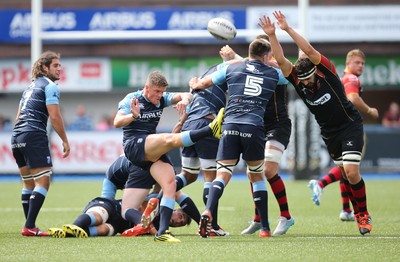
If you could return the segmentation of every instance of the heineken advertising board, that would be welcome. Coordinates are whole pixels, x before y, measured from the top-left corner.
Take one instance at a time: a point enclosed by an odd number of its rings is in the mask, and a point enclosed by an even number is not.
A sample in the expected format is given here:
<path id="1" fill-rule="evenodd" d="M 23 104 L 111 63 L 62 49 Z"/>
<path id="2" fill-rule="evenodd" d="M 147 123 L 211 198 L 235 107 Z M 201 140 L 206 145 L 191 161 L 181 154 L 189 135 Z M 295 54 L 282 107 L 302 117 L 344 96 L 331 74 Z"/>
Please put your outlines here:
<path id="1" fill-rule="evenodd" d="M 193 58 L 189 59 L 183 59 L 173 58 L 167 59 L 163 58 L 145 59 L 112 59 L 112 65 L 113 75 L 112 82 L 114 88 L 133 88 L 135 89 L 143 87 L 149 73 L 153 71 L 158 70 L 164 73 L 169 83 L 168 91 L 188 91 L 189 89 L 188 83 L 191 78 L 197 76 L 201 76 L 210 66 L 221 62 L 220 58 L 214 57 L 216 58 L 209 58 L 197 59 Z"/>
<path id="2" fill-rule="evenodd" d="M 169 90 L 174 91 L 188 91 L 188 81 L 195 76 L 200 76 L 212 65 L 223 62 L 219 57 L 207 57 L 205 58 L 150 58 L 112 59 L 112 82 L 113 88 L 133 88 L 135 89 L 143 87 L 146 80 L 147 75 L 154 70 L 160 70 L 165 74 L 169 83 Z M 360 78 L 363 86 L 369 90 L 390 89 L 400 89 L 400 57 L 388 57 L 384 56 L 376 57 L 377 56 L 367 57 L 364 73 Z M 333 57 L 329 57 L 335 63 L 339 76 L 342 76 L 345 66 L 345 54 L 343 58 Z M 296 60 L 293 56 L 290 61 Z"/>

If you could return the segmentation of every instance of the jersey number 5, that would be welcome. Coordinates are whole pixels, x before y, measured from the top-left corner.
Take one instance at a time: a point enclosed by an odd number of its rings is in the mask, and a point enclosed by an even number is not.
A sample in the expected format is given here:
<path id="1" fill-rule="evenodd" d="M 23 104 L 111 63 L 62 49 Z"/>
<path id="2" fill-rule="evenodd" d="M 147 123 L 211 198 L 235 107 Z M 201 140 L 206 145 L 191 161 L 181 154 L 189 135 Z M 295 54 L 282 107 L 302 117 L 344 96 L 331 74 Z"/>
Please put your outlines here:
<path id="1" fill-rule="evenodd" d="M 263 79 L 259 77 L 251 76 L 247 75 L 246 80 L 244 92 L 245 95 L 255 96 L 259 96 L 261 93 L 262 89 L 261 84 L 263 83 Z"/>

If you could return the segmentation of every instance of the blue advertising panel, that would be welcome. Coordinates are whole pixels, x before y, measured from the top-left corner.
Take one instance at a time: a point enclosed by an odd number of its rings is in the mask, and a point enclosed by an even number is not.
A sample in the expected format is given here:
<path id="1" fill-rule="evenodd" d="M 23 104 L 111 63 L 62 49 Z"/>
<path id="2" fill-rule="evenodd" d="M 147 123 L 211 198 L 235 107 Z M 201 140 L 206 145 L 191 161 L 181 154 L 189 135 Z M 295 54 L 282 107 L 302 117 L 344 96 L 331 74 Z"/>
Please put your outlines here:
<path id="1" fill-rule="evenodd" d="M 116 8 L 114 9 L 49 9 L 43 10 L 42 19 L 42 25 L 43 31 L 76 31 L 133 30 L 202 30 L 207 28 L 207 24 L 210 19 L 216 17 L 222 17 L 227 19 L 234 23 L 237 29 L 246 29 L 246 8 L 176 8 Z M 7 9 L 5 10 L 0 10 L 0 42 L 29 42 L 31 33 L 31 10 L 26 10 Z"/>

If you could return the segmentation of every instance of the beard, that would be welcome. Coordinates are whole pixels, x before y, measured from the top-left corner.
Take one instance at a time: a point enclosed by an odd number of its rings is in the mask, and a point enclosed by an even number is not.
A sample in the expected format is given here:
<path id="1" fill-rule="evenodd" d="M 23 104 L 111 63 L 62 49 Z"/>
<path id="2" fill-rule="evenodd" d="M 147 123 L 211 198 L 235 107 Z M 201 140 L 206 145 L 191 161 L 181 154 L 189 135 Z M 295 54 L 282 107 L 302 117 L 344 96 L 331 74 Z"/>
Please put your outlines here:
<path id="1" fill-rule="evenodd" d="M 47 77 L 54 82 L 60 79 L 60 77 L 54 74 L 48 74 Z"/>
<path id="2" fill-rule="evenodd" d="M 305 88 L 310 89 L 308 90 L 312 90 L 316 88 L 317 88 L 317 84 L 316 81 L 314 82 L 310 82 L 306 84 L 308 85 L 305 85 L 303 84 Z"/>

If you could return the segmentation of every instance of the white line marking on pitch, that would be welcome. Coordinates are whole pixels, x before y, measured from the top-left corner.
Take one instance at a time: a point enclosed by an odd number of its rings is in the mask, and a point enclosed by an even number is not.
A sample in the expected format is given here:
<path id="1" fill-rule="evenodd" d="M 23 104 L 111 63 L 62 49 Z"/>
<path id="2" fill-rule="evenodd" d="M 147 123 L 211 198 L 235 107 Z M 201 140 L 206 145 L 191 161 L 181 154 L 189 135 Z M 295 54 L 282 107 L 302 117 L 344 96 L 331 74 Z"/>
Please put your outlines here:
<path id="1" fill-rule="evenodd" d="M 400 239 L 400 236 L 379 236 L 368 235 L 364 236 L 299 236 L 294 238 L 308 238 L 312 239 L 317 238 L 334 239 L 340 239 L 344 238 L 353 239 L 366 239 L 370 238 L 377 239 L 375 238 L 390 239 Z"/>
<path id="2" fill-rule="evenodd" d="M 77 211 L 81 211 L 84 209 L 82 208 L 42 208 L 41 211 L 46 212 L 60 212 Z M 22 211 L 22 208 L 0 208 L 0 212 L 18 212 Z"/>

